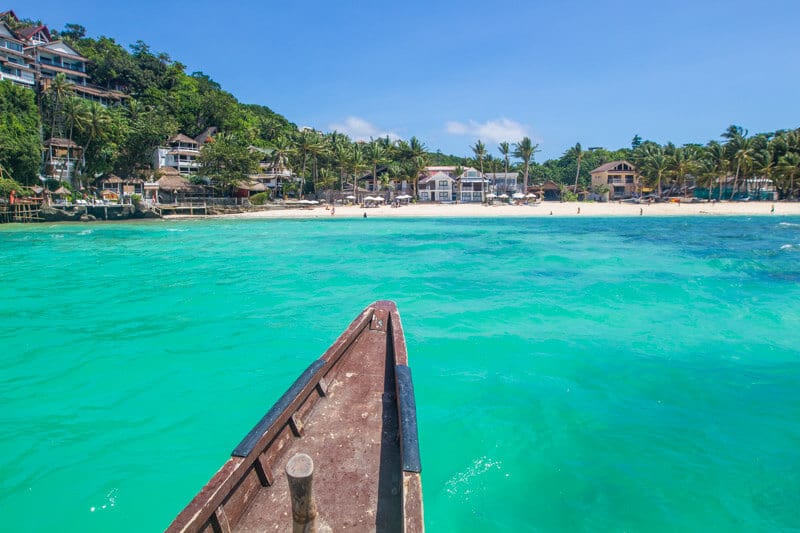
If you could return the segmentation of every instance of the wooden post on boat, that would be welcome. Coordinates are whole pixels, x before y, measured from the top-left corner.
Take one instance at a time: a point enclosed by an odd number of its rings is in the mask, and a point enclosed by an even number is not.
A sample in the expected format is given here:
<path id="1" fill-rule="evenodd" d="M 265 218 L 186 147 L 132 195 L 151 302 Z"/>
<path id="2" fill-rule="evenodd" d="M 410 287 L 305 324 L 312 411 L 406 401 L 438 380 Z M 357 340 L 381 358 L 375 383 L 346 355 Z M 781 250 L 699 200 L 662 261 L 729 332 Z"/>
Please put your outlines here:
<path id="1" fill-rule="evenodd" d="M 317 532 L 316 521 L 317 514 L 312 485 L 313 471 L 314 467 L 312 458 L 308 454 L 298 453 L 289 460 L 285 468 L 288 481 L 291 500 L 293 520 L 293 533 L 313 533 Z"/>

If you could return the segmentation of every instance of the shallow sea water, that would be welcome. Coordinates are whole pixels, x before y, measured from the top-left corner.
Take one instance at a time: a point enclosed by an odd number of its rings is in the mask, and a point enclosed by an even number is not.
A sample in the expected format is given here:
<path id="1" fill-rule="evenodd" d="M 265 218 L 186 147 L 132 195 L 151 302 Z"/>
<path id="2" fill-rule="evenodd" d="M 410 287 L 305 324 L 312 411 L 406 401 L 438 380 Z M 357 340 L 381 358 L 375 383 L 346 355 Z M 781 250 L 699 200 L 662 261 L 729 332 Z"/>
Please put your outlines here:
<path id="1" fill-rule="evenodd" d="M 565 531 L 786 530 L 800 527 L 800 219 L 796 218 L 574 218 L 267 221 L 200 220 L 126 224 L 0 226 L 0 508 L 6 531 L 161 531 L 225 460 L 242 437 L 311 361 L 320 355 L 362 308 L 376 299 L 395 299 L 403 317 L 417 398 L 427 527 L 431 531 Z"/>

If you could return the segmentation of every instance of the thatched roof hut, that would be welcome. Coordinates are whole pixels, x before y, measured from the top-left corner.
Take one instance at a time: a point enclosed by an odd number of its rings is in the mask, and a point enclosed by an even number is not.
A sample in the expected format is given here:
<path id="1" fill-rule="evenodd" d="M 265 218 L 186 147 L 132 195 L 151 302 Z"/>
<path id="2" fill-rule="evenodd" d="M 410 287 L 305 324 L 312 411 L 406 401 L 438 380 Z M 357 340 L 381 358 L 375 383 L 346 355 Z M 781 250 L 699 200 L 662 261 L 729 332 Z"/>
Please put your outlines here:
<path id="1" fill-rule="evenodd" d="M 192 187 L 191 183 L 184 177 L 177 173 L 174 175 L 170 173 L 162 176 L 157 182 L 159 189 L 171 191 L 187 191 L 193 188 Z"/>
<path id="2" fill-rule="evenodd" d="M 113 174 L 108 174 L 99 179 L 99 182 L 103 183 L 117 185 L 123 183 L 123 180 L 119 177 Z"/>

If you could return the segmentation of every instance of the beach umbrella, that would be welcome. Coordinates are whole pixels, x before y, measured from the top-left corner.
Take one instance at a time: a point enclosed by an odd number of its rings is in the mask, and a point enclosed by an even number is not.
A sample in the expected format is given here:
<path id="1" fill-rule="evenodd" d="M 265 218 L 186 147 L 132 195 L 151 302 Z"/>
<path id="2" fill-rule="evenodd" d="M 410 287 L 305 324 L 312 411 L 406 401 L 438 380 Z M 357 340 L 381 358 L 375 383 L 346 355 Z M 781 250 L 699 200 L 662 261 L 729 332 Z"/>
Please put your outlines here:
<path id="1" fill-rule="evenodd" d="M 384 198 L 380 197 L 376 197 L 375 196 L 374 201 L 380 202 L 384 202 L 385 200 Z"/>
<path id="2" fill-rule="evenodd" d="M 410 197 L 412 196 L 408 195 L 403 194 L 396 197 L 396 199 L 400 200 L 404 200 L 412 198 Z"/>
<path id="3" fill-rule="evenodd" d="M 346 199 L 355 199 L 357 198 L 353 195 L 350 195 L 346 196 Z"/>
<path id="4" fill-rule="evenodd" d="M 528 194 L 524 196 L 527 198 L 536 198 L 536 195 L 532 193 L 528 193 Z"/>
<path id="5" fill-rule="evenodd" d="M 498 196 L 493 193 L 490 193 L 485 196 L 488 198 L 494 198 Z"/>
<path id="6" fill-rule="evenodd" d="M 517 192 L 518 193 L 514 193 L 512 197 L 515 199 L 520 199 L 525 198 L 525 195 L 523 193 Z"/>
<path id="7" fill-rule="evenodd" d="M 499 198 L 504 199 L 508 199 L 509 197 L 508 195 L 504 193 L 499 196 Z"/>

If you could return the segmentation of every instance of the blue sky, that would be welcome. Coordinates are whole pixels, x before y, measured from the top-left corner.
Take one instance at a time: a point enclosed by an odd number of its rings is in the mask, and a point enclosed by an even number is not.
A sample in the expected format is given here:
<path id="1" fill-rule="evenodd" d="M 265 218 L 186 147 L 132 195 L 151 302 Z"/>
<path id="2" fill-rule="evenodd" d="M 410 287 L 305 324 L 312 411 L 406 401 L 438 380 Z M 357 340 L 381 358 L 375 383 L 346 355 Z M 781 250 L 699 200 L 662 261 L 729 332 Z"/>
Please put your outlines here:
<path id="1" fill-rule="evenodd" d="M 726 1 L 705 0 L 660 2 L 634 1 L 439 1 L 367 2 L 310 0 L 303 2 L 250 1 L 234 2 L 93 1 L 71 2 L 43 0 L 0 5 L 22 17 L 37 18 L 56 30 L 68 23 L 83 24 L 90 36 L 107 35 L 126 46 L 140 39 L 187 65 L 187 72 L 202 70 L 243 102 L 266 105 L 301 126 L 343 131 L 355 138 L 390 134 L 405 138 L 416 135 L 430 148 L 458 155 L 470 155 L 470 145 L 480 138 L 495 156 L 498 141 L 514 142 L 526 134 L 541 145 L 537 160 L 560 156 L 574 142 L 613 149 L 628 146 L 635 133 L 658 142 L 704 142 L 716 138 L 730 124 L 742 125 L 753 133 L 800 126 L 800 40 L 797 36 L 800 7 L 798 0 Z"/>

